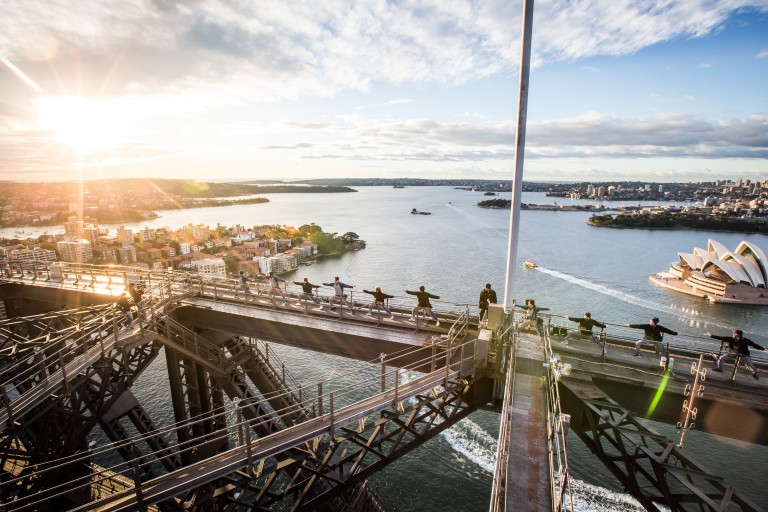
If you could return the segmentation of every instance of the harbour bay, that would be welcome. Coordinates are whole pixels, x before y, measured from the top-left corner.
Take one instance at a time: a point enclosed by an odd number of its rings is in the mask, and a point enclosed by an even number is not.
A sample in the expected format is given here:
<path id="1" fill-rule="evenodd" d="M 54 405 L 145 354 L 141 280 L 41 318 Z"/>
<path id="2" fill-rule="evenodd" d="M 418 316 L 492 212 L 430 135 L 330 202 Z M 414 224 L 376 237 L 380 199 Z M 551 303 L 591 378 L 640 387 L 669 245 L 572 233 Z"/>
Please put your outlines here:
<path id="1" fill-rule="evenodd" d="M 307 277 L 313 282 L 329 282 L 335 275 L 356 287 L 354 292 L 380 285 L 387 293 L 399 295 L 422 284 L 446 301 L 468 305 L 474 313 L 480 288 L 488 281 L 499 291 L 503 290 L 506 267 L 509 211 L 475 208 L 483 194 L 444 187 L 410 187 L 403 189 L 360 187 L 356 194 L 269 194 L 270 203 L 161 212 L 161 218 L 125 226 L 135 228 L 168 226 L 177 228 L 187 224 L 232 225 L 284 224 L 297 226 L 314 222 L 326 231 L 355 232 L 368 243 L 364 251 L 323 259 L 286 277 L 291 280 Z M 521 214 L 520 237 L 516 264 L 515 299 L 533 298 L 556 315 L 579 315 L 588 310 L 599 320 L 615 325 L 646 322 L 652 316 L 660 317 L 664 325 L 688 335 L 701 336 L 706 331 L 721 333 L 739 327 L 759 344 L 768 344 L 768 310 L 764 308 L 711 304 L 651 286 L 647 276 L 666 269 L 678 252 L 705 245 L 711 237 L 732 249 L 743 239 L 768 250 L 768 236 L 694 231 L 661 231 L 602 229 L 586 225 L 590 213 L 574 212 L 525 211 Z M 487 510 L 498 416 L 482 411 L 397 462 L 372 479 L 385 504 L 397 510 Z M 768 485 L 761 461 L 768 460 L 765 448 L 720 440 L 693 431 L 685 445 L 714 469 L 724 457 L 736 457 L 738 471 L 725 478 L 753 494 Z M 569 440 L 575 477 L 582 481 L 619 491 L 609 475 L 573 435 Z M 300 353 L 277 347 L 285 361 L 298 358 L 297 374 L 326 375 L 358 364 L 336 358 Z M 634 510 L 620 494 L 590 487 L 584 492 L 590 499 L 577 510 Z M 526 193 L 522 201 L 541 204 L 549 202 L 542 193 Z M 520 263 L 528 257 L 541 266 L 533 270 L 524 269 Z M 161 372 L 144 376 L 151 396 L 151 380 L 162 378 Z M 429 216 L 410 216 L 411 208 L 432 212 Z M 674 428 L 658 426 L 666 435 L 674 436 Z M 457 488 L 463 500 L 455 500 Z"/>

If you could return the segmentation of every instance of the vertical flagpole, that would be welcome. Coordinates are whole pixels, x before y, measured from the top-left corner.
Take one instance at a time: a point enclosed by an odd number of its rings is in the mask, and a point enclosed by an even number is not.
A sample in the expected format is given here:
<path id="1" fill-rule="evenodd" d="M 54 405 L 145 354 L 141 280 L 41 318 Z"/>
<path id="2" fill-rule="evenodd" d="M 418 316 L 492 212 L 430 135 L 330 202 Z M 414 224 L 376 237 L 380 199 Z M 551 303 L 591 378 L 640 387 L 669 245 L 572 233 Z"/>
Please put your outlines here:
<path id="1" fill-rule="evenodd" d="M 517 257 L 517 249 L 519 234 L 519 222 L 523 175 L 528 96 L 532 31 L 534 0 L 524 0 L 524 13 L 523 20 L 519 91 L 517 115 L 517 128 L 515 154 L 515 165 L 512 192 L 507 269 L 504 302 L 504 308 L 507 313 L 511 312 L 514 295 L 515 268 Z"/>

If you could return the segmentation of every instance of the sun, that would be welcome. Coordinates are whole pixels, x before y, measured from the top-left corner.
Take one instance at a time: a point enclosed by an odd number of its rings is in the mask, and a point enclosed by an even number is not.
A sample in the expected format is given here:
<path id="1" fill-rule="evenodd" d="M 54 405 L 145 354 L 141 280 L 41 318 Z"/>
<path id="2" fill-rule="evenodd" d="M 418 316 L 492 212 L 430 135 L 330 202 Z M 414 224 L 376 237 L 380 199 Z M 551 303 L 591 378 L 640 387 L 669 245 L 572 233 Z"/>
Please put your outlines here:
<path id="1" fill-rule="evenodd" d="M 94 150 L 108 148 L 116 143 L 116 132 L 120 122 L 114 110 L 107 101 L 94 99 L 81 96 L 55 96 L 38 99 L 35 103 L 38 121 L 41 128 L 51 132 L 56 140 L 64 144 L 76 147 L 82 150 Z"/>

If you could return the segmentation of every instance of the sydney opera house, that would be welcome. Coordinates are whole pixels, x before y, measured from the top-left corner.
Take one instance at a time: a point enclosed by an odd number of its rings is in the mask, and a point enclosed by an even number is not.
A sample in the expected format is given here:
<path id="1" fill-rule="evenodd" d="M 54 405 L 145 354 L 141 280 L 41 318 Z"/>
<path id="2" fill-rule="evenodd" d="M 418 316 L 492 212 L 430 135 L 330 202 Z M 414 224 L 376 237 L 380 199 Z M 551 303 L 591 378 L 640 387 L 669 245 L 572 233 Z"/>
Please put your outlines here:
<path id="1" fill-rule="evenodd" d="M 768 305 L 768 260 L 762 250 L 753 244 L 743 241 L 731 252 L 724 245 L 710 238 L 706 249 L 695 247 L 692 253 L 678 253 L 678 261 L 673 263 L 668 271 L 649 276 L 653 284 L 706 299 L 712 302 L 763 305 Z"/>

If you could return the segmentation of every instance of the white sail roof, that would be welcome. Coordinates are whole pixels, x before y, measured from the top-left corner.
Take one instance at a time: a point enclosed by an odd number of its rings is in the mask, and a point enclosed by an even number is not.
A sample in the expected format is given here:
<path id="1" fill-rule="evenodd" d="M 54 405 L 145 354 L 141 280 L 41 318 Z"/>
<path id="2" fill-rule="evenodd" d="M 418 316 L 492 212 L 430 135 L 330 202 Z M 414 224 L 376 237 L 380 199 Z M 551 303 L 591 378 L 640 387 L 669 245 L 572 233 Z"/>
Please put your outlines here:
<path id="1" fill-rule="evenodd" d="M 731 262 L 725 261 L 721 259 L 715 259 L 705 263 L 701 270 L 706 276 L 711 277 L 713 271 L 719 270 L 725 273 L 735 282 L 744 282 L 750 284 L 752 283 L 748 275 L 743 271 L 739 265 Z"/>
<path id="2" fill-rule="evenodd" d="M 748 276 L 752 286 L 765 286 L 765 279 L 760 269 L 752 258 L 745 257 L 739 254 L 728 251 L 720 258 L 726 262 L 738 264 L 741 268 Z"/>
<path id="3" fill-rule="evenodd" d="M 704 262 L 701 257 L 693 253 L 687 253 L 679 252 L 678 255 L 680 262 L 683 263 L 689 267 L 694 270 L 700 270 Z"/>
<path id="4" fill-rule="evenodd" d="M 718 258 L 722 258 L 724 254 L 728 252 L 728 249 L 721 243 L 712 239 L 708 239 L 708 246 L 707 251 L 716 253 Z"/>
<path id="5" fill-rule="evenodd" d="M 762 250 L 758 247 L 746 241 L 742 241 L 735 250 L 735 253 L 743 256 L 748 260 L 753 261 L 754 263 L 759 269 L 763 278 L 763 284 L 768 283 L 768 260 Z"/>
<path id="6" fill-rule="evenodd" d="M 717 257 L 716 252 L 710 252 L 705 249 L 700 248 L 695 246 L 693 254 L 699 256 L 702 260 L 704 262 L 708 261 Z"/>
<path id="7" fill-rule="evenodd" d="M 726 281 L 742 282 L 755 287 L 768 287 L 768 259 L 761 249 L 750 242 L 742 241 L 734 251 L 730 251 L 722 243 L 709 238 L 706 249 L 695 246 L 692 253 L 679 252 L 678 257 L 681 265 L 701 272 L 711 278 Z"/>

